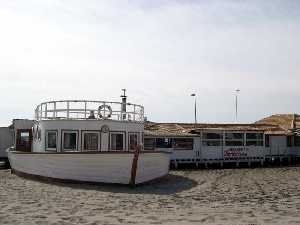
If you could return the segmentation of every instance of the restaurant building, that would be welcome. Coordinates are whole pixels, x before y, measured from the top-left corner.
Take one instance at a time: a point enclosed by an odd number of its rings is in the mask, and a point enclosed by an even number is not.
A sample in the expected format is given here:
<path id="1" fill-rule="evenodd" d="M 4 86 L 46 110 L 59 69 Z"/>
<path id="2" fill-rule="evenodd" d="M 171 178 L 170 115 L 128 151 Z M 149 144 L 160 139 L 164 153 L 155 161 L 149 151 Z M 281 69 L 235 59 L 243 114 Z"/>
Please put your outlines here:
<path id="1" fill-rule="evenodd" d="M 172 152 L 171 163 L 176 167 L 180 164 L 194 164 L 197 166 L 201 164 L 207 167 L 211 164 L 218 164 L 222 166 L 226 163 L 234 163 L 238 166 L 242 163 L 246 163 L 250 165 L 253 163 L 259 163 L 262 165 L 266 162 L 272 162 L 276 161 L 281 162 L 289 162 L 297 160 L 300 155 L 300 116 L 296 114 L 278 114 L 263 119 L 251 124 L 199 124 L 177 123 L 155 123 L 149 122 L 145 124 L 145 131 L 144 146 L 145 150 L 166 150 Z"/>

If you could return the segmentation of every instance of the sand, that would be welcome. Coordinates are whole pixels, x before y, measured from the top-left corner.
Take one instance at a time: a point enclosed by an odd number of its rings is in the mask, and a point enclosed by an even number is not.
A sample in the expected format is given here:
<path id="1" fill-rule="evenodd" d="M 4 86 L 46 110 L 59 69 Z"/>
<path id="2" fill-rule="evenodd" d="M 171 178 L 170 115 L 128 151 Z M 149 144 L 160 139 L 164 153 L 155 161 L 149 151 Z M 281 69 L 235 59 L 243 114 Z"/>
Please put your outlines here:
<path id="1" fill-rule="evenodd" d="M 10 170 L 0 170 L 0 224 L 50 224 L 55 225 L 64 224 L 185 224 L 255 225 L 262 224 L 300 224 L 300 167 L 282 168 L 231 169 L 217 170 L 183 170 L 173 171 L 166 177 L 158 181 L 145 185 L 140 186 L 134 189 L 124 186 L 109 185 L 69 184 L 43 182 L 36 180 L 30 180 L 10 174 Z"/>

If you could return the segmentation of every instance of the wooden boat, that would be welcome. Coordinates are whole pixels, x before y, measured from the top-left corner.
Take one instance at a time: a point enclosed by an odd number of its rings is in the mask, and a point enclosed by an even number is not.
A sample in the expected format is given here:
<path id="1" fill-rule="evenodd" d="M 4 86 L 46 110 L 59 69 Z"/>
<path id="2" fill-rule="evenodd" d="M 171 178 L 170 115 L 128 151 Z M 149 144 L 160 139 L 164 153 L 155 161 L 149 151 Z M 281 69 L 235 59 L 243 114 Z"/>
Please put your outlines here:
<path id="1" fill-rule="evenodd" d="M 36 120 L 32 122 L 32 129 L 25 129 L 24 124 L 19 124 L 16 120 L 14 125 L 15 133 L 15 146 L 8 151 L 8 157 L 13 172 L 24 175 L 30 175 L 65 180 L 108 183 L 129 184 L 139 184 L 167 175 L 169 170 L 170 156 L 170 152 L 156 151 L 145 151 L 143 148 L 144 124 L 144 110 L 142 106 L 129 103 L 126 102 L 126 97 L 124 92 L 121 103 L 114 102 L 94 101 L 55 101 L 42 103 L 35 110 Z"/>
<path id="2" fill-rule="evenodd" d="M 14 173 L 35 175 L 44 177 L 75 181 L 82 181 L 108 183 L 131 184 L 139 184 L 167 175 L 169 168 L 169 154 L 165 152 L 149 152 L 145 151 L 139 153 L 137 159 L 135 153 L 127 152 L 122 153 L 114 152 L 88 152 L 84 153 L 80 152 L 66 153 L 32 153 L 26 152 L 10 151 L 8 154 L 9 160 Z"/>

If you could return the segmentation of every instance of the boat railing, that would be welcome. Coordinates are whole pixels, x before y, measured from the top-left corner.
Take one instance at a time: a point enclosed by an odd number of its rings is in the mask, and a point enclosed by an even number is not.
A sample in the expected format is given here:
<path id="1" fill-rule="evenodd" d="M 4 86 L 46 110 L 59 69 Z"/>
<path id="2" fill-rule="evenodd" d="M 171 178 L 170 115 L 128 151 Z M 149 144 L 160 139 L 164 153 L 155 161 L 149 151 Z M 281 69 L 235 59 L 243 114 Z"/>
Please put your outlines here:
<path id="1" fill-rule="evenodd" d="M 129 103 L 116 102 L 100 101 L 76 100 L 63 100 L 61 101 L 54 101 L 44 102 L 38 105 L 35 110 L 35 119 L 38 120 L 70 119 L 79 120 L 95 119 L 96 120 L 106 119 L 122 121 L 144 122 L 144 107 L 140 105 Z"/>

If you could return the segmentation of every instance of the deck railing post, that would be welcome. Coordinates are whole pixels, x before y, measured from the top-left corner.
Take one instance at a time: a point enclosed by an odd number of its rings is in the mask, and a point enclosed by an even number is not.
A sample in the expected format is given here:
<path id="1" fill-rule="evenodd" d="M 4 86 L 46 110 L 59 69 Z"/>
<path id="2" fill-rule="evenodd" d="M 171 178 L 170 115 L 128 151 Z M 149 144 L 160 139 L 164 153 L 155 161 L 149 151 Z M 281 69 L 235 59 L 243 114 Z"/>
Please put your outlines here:
<path id="1" fill-rule="evenodd" d="M 47 120 L 47 102 L 45 105 L 45 117 Z"/>
<path id="2" fill-rule="evenodd" d="M 67 103 L 67 119 L 69 119 L 69 100 Z"/>
<path id="3" fill-rule="evenodd" d="M 53 111 L 53 116 L 55 119 L 57 115 L 56 114 L 56 102 L 54 102 Z"/>
<path id="4" fill-rule="evenodd" d="M 84 116 L 85 120 L 87 116 L 87 102 L 85 102 Z"/>
<path id="5" fill-rule="evenodd" d="M 42 113 L 43 108 L 43 104 L 41 104 L 40 107 L 40 119 L 42 119 L 43 111 Z"/>

